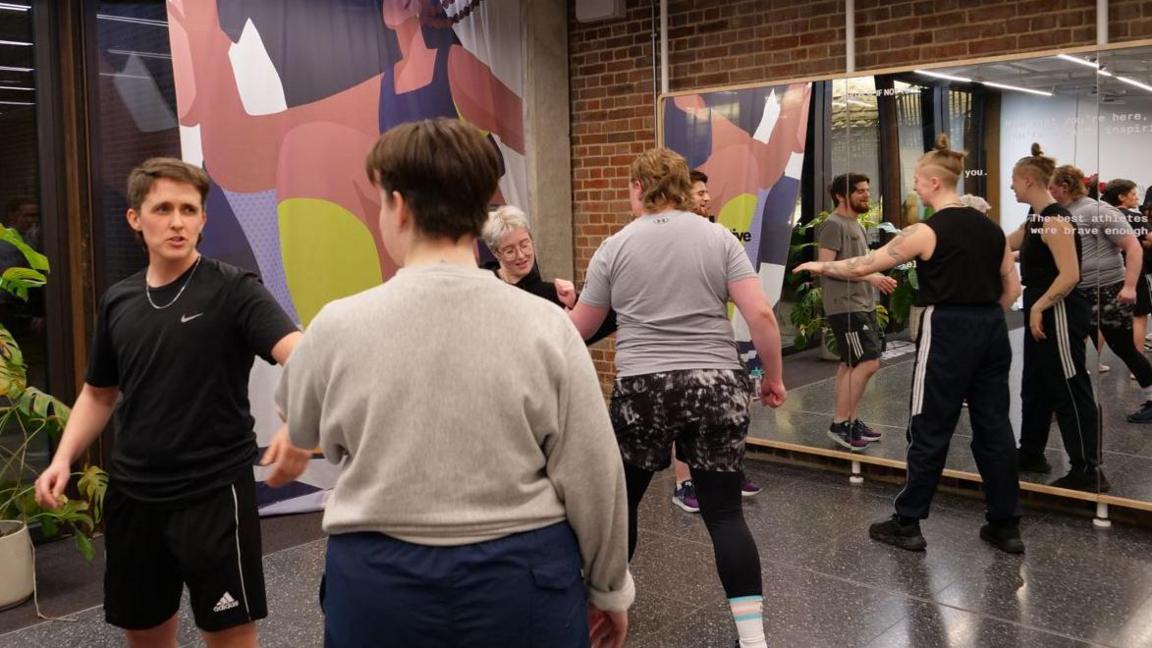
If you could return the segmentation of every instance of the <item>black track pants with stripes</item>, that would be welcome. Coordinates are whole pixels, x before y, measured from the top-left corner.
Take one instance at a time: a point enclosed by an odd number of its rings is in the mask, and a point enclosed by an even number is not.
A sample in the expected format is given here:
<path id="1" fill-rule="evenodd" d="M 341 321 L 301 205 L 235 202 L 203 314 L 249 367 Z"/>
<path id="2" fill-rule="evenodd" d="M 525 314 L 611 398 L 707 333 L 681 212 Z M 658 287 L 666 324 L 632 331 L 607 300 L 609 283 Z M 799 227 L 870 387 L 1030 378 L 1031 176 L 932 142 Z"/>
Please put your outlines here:
<path id="1" fill-rule="evenodd" d="M 1008 382 L 1012 356 L 1003 310 L 997 305 L 983 306 L 932 306 L 925 310 L 921 324 L 913 382 L 907 453 L 907 483 L 896 499 L 895 508 L 899 515 L 920 520 L 928 517 L 930 505 L 946 462 L 950 443 L 961 413 L 963 400 L 967 399 L 972 433 L 971 448 L 984 486 L 987 520 L 1004 520 L 1020 516 L 1019 491 L 1015 440 L 1009 419 L 1010 397 Z"/>
<path id="2" fill-rule="evenodd" d="M 1084 293 L 1074 290 L 1060 302 L 1043 313 L 1043 323 L 1046 340 L 1038 341 L 1026 330 L 1024 337 L 1024 360 L 1021 392 L 1022 414 L 1020 449 L 1022 453 L 1034 456 L 1042 454 L 1048 441 L 1053 412 L 1056 418 L 1072 470 L 1089 470 L 1098 464 L 1098 419 L 1097 406 L 1090 379 L 1085 367 L 1085 339 L 1090 333 L 1091 305 Z M 1025 317 L 1027 322 L 1033 304 L 1043 293 L 1025 290 Z"/>

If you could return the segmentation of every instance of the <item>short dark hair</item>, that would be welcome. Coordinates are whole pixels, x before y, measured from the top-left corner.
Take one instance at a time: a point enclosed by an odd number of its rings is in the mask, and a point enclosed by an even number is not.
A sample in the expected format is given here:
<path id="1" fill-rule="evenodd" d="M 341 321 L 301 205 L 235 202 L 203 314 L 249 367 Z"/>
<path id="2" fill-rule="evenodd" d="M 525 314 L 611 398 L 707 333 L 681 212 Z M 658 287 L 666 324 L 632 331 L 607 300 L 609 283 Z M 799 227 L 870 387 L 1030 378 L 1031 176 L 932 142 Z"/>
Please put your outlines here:
<path id="1" fill-rule="evenodd" d="M 1119 206 L 1120 202 L 1120 197 L 1137 188 L 1136 183 L 1130 180 L 1124 179 L 1114 179 L 1109 182 L 1101 195 L 1100 199 L 1113 206 Z"/>
<path id="2" fill-rule="evenodd" d="M 127 185 L 127 194 L 129 205 L 133 210 L 139 212 L 145 199 L 156 180 L 166 179 L 195 186 L 200 195 L 202 209 L 206 204 L 206 200 L 210 187 L 210 182 L 208 176 L 203 169 L 178 159 L 167 157 L 155 157 L 145 161 L 130 172 Z"/>
<path id="3" fill-rule="evenodd" d="M 838 195 L 844 196 L 846 201 L 848 195 L 853 191 L 857 184 L 864 182 L 870 183 L 870 178 L 866 175 L 854 172 L 848 172 L 835 177 L 830 184 L 828 190 L 830 195 L 835 203 Z"/>
<path id="4" fill-rule="evenodd" d="M 456 119 L 436 118 L 400 124 L 381 135 L 367 158 L 366 165 L 369 179 L 387 194 L 385 200 L 391 200 L 391 191 L 403 195 L 414 218 L 418 231 L 431 237 L 458 240 L 467 234 L 478 238 L 488 217 L 487 207 L 498 186 L 500 163 L 497 150 L 476 127 Z"/>
<path id="5" fill-rule="evenodd" d="M 708 176 L 704 173 L 700 171 L 696 170 L 690 170 L 689 177 L 692 184 L 699 182 L 707 184 L 709 180 Z"/>

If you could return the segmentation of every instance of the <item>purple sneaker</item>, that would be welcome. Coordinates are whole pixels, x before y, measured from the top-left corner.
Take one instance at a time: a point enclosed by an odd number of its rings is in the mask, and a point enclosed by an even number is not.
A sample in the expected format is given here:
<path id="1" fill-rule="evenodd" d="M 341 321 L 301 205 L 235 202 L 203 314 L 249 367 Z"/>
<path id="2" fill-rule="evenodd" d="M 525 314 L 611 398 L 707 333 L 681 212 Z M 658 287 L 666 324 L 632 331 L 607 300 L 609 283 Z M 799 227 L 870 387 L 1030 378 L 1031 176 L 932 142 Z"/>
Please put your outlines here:
<path id="1" fill-rule="evenodd" d="M 868 447 L 869 443 L 861 437 L 855 426 L 847 421 L 837 423 L 835 422 L 831 424 L 827 432 L 830 439 L 839 445 L 854 452 L 862 451 Z"/>
<path id="2" fill-rule="evenodd" d="M 699 512 L 699 505 L 694 486 L 691 480 L 685 480 L 674 490 L 673 503 L 685 511 L 691 513 L 695 513 Z"/>
<path id="3" fill-rule="evenodd" d="M 752 497 L 758 494 L 762 491 L 762 487 L 757 483 L 753 481 L 745 475 L 742 483 L 741 492 L 742 497 Z"/>
<path id="4" fill-rule="evenodd" d="M 861 438 L 869 443 L 873 443 L 881 441 L 882 437 L 881 433 L 875 431 L 859 419 L 856 419 L 852 424 L 859 434 Z"/>

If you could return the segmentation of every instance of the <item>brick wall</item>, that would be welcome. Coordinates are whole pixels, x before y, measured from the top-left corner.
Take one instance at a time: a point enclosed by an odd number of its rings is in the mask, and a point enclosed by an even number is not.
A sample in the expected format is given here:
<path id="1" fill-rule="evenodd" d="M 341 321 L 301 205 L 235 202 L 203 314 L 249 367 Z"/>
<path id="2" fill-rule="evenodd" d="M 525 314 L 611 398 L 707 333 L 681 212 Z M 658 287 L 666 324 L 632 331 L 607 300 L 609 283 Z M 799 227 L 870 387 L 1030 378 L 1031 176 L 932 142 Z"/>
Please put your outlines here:
<path id="1" fill-rule="evenodd" d="M 628 223 L 627 167 L 636 154 L 655 144 L 652 0 L 628 0 L 624 19 L 588 24 L 576 22 L 573 1 L 569 0 L 569 47 L 571 92 L 574 254 L 578 282 L 582 281 L 587 264 L 601 240 Z M 670 0 L 669 5 L 670 86 L 672 90 L 830 75 L 844 71 L 845 39 L 844 3 L 840 0 L 797 2 L 778 0 Z M 914 1 L 856 0 L 857 70 L 877 69 L 1093 44 L 1096 40 L 1095 0 L 976 0 L 918 0 Z M 1152 0 L 1111 0 L 1108 26 L 1112 42 L 1152 38 Z M 613 373 L 611 340 L 595 346 L 592 356 L 606 388 Z"/>

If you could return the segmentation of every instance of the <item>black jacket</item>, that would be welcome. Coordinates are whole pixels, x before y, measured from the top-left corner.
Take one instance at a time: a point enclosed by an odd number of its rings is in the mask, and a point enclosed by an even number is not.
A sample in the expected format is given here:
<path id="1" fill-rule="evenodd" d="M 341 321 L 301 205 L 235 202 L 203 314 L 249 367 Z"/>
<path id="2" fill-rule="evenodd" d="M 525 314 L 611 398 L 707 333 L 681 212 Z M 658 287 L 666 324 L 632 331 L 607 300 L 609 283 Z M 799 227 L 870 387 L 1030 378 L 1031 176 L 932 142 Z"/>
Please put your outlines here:
<path id="1" fill-rule="evenodd" d="M 534 266 L 531 271 L 517 282 L 515 286 L 553 303 L 562 308 L 566 307 L 557 296 L 555 283 L 542 280 L 537 266 Z M 608 314 L 600 328 L 590 337 L 586 341 L 590 346 L 617 331 L 616 314 L 614 310 L 609 310 Z M 482 266 L 498 276 L 499 262 L 490 262 Z"/>

